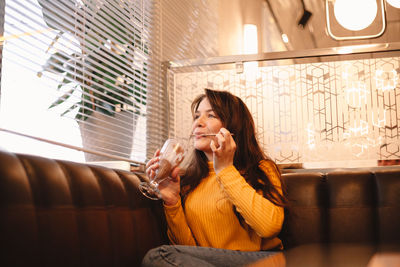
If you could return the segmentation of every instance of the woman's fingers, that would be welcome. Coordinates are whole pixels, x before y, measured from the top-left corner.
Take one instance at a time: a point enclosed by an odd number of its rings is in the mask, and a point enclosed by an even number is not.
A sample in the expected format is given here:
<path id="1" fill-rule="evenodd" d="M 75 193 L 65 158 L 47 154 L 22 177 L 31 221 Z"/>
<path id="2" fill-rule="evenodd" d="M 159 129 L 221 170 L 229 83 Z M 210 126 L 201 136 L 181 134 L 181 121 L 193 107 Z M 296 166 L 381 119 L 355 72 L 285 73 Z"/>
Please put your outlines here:
<path id="1" fill-rule="evenodd" d="M 216 135 L 218 143 L 218 148 L 221 150 L 225 148 L 225 143 L 226 141 L 224 136 L 221 132 Z"/>
<path id="2" fill-rule="evenodd" d="M 158 164 L 159 160 L 159 157 L 154 157 L 156 158 L 153 158 L 150 160 L 149 161 L 146 165 L 146 170 L 153 169 L 153 171 L 156 167 L 155 164 Z"/>
<path id="3" fill-rule="evenodd" d="M 181 171 L 179 167 L 175 167 L 171 172 L 170 177 L 173 181 L 178 181 L 179 179 L 179 175 L 180 171 Z"/>
<path id="4" fill-rule="evenodd" d="M 212 140 L 210 143 L 210 147 L 216 157 L 226 157 L 231 158 L 234 154 L 236 150 L 236 144 L 230 132 L 225 128 L 221 128 L 219 132 L 216 135 L 216 140 Z"/>
<path id="5" fill-rule="evenodd" d="M 154 157 L 147 162 L 146 167 L 146 173 L 149 178 L 151 178 L 155 176 L 155 171 L 159 166 L 159 161 L 160 151 L 158 148 L 157 150 L 154 154 Z"/>
<path id="6" fill-rule="evenodd" d="M 215 144 L 214 140 L 211 140 L 210 145 L 211 150 L 215 153 L 217 149 L 216 145 Z"/>
<path id="7" fill-rule="evenodd" d="M 154 154 L 153 158 L 148 161 L 146 165 L 146 168 L 150 167 L 155 162 L 159 160 L 160 151 L 158 148 Z"/>
<path id="8" fill-rule="evenodd" d="M 225 137 L 226 136 L 227 137 L 231 136 L 230 132 L 225 128 L 221 128 L 220 130 L 220 134 Z"/>
<path id="9" fill-rule="evenodd" d="M 158 159 L 155 158 L 153 158 L 149 160 L 146 165 L 146 169 L 150 168 L 156 161 Z"/>
<path id="10" fill-rule="evenodd" d="M 216 143 L 212 140 L 210 144 L 210 146 L 213 152 L 222 151 L 224 151 L 226 147 L 229 150 L 232 143 L 232 139 L 233 140 L 229 131 L 225 128 L 221 128 L 219 132 L 216 135 L 217 143 Z"/>
<path id="11" fill-rule="evenodd" d="M 218 134 L 216 134 L 216 140 L 211 140 L 210 147 L 213 152 L 213 156 L 214 168 L 217 173 L 226 167 L 233 164 L 234 155 L 236 150 L 236 144 L 229 131 L 225 128 L 221 128 Z"/>
<path id="12" fill-rule="evenodd" d="M 156 171 L 159 167 L 159 163 L 156 163 L 152 165 L 147 169 L 147 174 L 149 178 L 154 178 Z"/>

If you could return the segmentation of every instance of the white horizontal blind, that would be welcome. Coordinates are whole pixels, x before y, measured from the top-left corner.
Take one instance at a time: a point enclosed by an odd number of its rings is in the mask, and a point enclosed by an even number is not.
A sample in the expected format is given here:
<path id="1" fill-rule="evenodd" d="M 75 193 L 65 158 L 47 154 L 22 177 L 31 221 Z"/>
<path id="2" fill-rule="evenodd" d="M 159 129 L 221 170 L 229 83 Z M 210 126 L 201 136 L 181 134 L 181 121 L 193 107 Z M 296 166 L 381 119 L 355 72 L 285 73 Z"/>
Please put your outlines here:
<path id="1" fill-rule="evenodd" d="M 3 69 L 2 76 L 0 120 L 1 127 L 46 138 L 63 142 L 108 154 L 133 159 L 143 163 L 146 159 L 146 132 L 160 132 L 163 127 L 159 124 L 146 125 L 149 109 L 163 97 L 160 74 L 159 35 L 159 7 L 156 2 L 143 0 L 122 1 L 117 0 L 7 0 L 5 9 L 2 65 Z M 86 161 L 113 160 L 103 156 L 85 154 Z M 46 125 L 47 117 L 57 120 L 57 125 Z M 29 113 L 34 110 L 39 110 L 37 117 Z M 9 144 L 1 143 L 1 147 L 8 148 Z M 58 120 L 65 130 L 59 130 Z M 40 132 L 40 128 L 46 127 L 46 133 Z M 157 109 L 153 109 L 152 113 L 157 113 Z"/>
<path id="2" fill-rule="evenodd" d="M 205 58 L 218 56 L 219 20 L 219 12 L 221 1 L 208 0 L 200 1 L 170 0 L 161 0 L 162 24 L 162 29 L 161 33 L 163 61 L 171 61 L 183 59 L 188 59 Z M 177 111 L 186 114 L 190 114 L 190 109 L 182 110 L 180 106 L 185 106 L 193 101 L 193 98 L 179 98 L 180 102 L 175 101 L 177 97 L 174 90 L 168 90 L 169 103 L 168 132 L 169 136 L 176 136 L 177 132 L 174 122 L 177 116 L 183 115 L 177 113 Z M 174 73 L 169 70 L 164 73 L 167 78 L 165 82 L 165 88 L 174 88 Z M 196 83 L 192 83 L 189 87 L 179 88 L 183 91 L 190 90 L 192 86 L 200 89 Z M 189 138 L 190 129 L 185 129 L 186 134 L 185 138 Z"/>

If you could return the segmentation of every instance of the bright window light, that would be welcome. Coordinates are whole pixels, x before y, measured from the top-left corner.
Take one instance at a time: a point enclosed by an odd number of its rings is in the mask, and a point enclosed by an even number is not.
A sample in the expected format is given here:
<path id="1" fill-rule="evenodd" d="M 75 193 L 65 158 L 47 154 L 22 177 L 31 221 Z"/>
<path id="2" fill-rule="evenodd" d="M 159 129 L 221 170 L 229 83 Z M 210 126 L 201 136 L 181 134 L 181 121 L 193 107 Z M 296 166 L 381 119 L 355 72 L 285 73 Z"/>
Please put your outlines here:
<path id="1" fill-rule="evenodd" d="M 336 0 L 334 7 L 334 13 L 337 20 L 344 28 L 354 31 L 358 31 L 366 28 L 375 20 L 377 13 L 377 4 L 376 0 Z"/>

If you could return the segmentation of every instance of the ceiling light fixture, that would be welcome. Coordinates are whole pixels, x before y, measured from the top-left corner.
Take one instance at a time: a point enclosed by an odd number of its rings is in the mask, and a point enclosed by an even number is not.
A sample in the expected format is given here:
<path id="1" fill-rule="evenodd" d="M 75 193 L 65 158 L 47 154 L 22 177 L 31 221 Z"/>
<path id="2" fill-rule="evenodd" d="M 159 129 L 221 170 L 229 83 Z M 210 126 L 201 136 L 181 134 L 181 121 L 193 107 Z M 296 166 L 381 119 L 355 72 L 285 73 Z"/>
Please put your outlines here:
<path id="1" fill-rule="evenodd" d="M 243 35 L 243 50 L 244 54 L 257 54 L 258 52 L 258 35 L 257 26 L 253 24 L 244 24 Z M 251 80 L 255 80 L 251 78 L 256 76 L 252 75 L 255 73 L 258 67 L 258 63 L 259 62 L 256 61 L 252 62 L 245 62 L 243 67 L 245 72 L 247 73 L 247 77 Z"/>
<path id="2" fill-rule="evenodd" d="M 349 30 L 356 31 L 362 30 L 368 27 L 375 19 L 377 15 L 377 4 L 376 0 L 336 0 L 334 7 L 334 14 L 338 22 L 345 28 Z M 360 12 L 354 12 L 358 10 Z"/>
<path id="3" fill-rule="evenodd" d="M 386 29 L 386 20 L 384 0 L 325 0 L 326 18 L 327 23 L 326 28 L 328 33 L 333 39 L 341 41 L 342 40 L 351 40 L 376 38 L 382 35 Z M 380 28 L 375 25 L 379 23 L 383 24 Z M 342 34 L 342 35 L 333 32 L 333 29 Z M 374 29 L 378 28 L 378 32 Z M 356 32 L 360 32 L 357 36 Z M 376 32 L 371 32 L 373 29 Z M 336 24 L 337 26 L 331 27 Z M 375 24 L 372 27 L 371 24 Z"/>
<path id="4" fill-rule="evenodd" d="M 244 24 L 243 37 L 243 46 L 244 54 L 257 54 L 258 52 L 258 39 L 257 26 L 253 24 Z"/>
<path id="5" fill-rule="evenodd" d="M 287 34 L 283 33 L 281 36 L 284 43 L 289 43 L 289 40 Z"/>
<path id="6" fill-rule="evenodd" d="M 400 0 L 386 0 L 386 2 L 387 2 L 392 6 L 396 8 L 400 8 Z"/>

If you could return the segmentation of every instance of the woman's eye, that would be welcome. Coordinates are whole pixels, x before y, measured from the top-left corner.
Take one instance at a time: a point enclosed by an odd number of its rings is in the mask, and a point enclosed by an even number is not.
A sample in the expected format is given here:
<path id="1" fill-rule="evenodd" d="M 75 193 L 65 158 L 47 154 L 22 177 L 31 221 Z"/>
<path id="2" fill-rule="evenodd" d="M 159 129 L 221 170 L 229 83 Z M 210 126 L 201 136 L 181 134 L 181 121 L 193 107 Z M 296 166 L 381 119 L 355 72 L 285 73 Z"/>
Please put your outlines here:
<path id="1" fill-rule="evenodd" d="M 206 117 L 209 118 L 216 118 L 218 117 L 214 114 L 207 114 Z M 193 118 L 193 120 L 196 120 L 200 118 L 202 116 L 200 115 L 194 115 Z"/>

